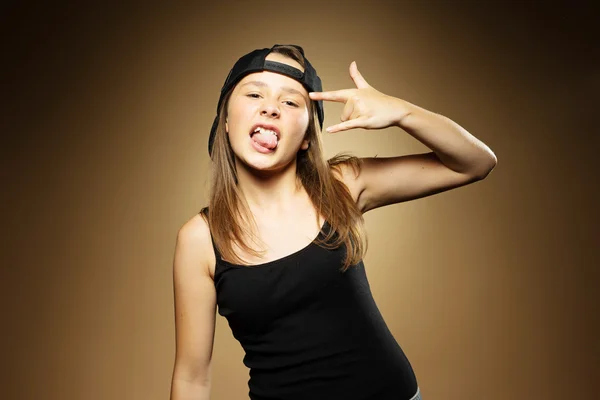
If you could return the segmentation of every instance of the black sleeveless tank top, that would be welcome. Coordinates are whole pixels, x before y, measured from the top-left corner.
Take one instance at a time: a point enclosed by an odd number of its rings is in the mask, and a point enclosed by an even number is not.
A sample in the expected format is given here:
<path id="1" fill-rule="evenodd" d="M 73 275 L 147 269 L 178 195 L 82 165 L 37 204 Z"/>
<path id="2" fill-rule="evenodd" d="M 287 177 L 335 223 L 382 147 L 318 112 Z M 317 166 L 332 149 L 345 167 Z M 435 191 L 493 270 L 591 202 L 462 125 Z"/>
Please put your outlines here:
<path id="1" fill-rule="evenodd" d="M 410 363 L 388 328 L 373 298 L 362 261 L 342 273 L 341 268 L 345 254 L 343 246 L 333 250 L 322 248 L 313 241 L 303 249 L 282 258 L 255 266 L 244 266 L 232 264 L 223 260 L 214 244 L 216 259 L 214 280 L 219 314 L 227 319 L 234 337 L 239 341 L 245 352 L 243 362 L 249 369 L 249 397 L 253 400 L 407 400 L 420 397 L 417 382 Z M 326 221 L 319 235 L 322 240 L 330 227 Z"/>

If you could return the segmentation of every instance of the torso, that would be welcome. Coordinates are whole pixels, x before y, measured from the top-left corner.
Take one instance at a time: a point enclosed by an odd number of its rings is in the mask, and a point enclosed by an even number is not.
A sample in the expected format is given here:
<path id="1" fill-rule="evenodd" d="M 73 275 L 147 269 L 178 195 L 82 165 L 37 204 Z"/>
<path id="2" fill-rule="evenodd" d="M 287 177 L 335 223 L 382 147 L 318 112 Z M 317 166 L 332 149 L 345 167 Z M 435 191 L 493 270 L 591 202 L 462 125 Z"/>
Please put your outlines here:
<path id="1" fill-rule="evenodd" d="M 320 214 L 317 222 L 316 216 L 317 212 L 307 193 L 303 190 L 289 211 L 276 216 L 270 215 L 263 215 L 253 211 L 254 216 L 257 226 L 259 238 L 265 247 L 263 256 L 259 258 L 253 256 L 244 251 L 234 244 L 235 253 L 244 260 L 247 265 L 258 265 L 282 258 L 298 251 L 309 245 L 318 235 L 325 221 L 324 217 Z M 353 178 L 353 173 L 346 167 L 342 165 L 342 175 L 335 174 L 348 187 L 353 198 L 356 202 L 360 191 Z M 208 267 L 210 276 L 214 279 L 216 267 L 216 257 L 212 245 L 208 243 L 206 250 L 209 255 L 209 263 Z M 234 260 L 224 260 L 236 264 Z"/>
<path id="2" fill-rule="evenodd" d="M 256 222 L 259 238 L 264 246 L 258 250 L 264 250 L 262 257 L 255 257 L 234 244 L 234 250 L 237 256 L 244 260 L 245 265 L 257 265 L 273 261 L 290 255 L 308 246 L 318 235 L 325 221 L 321 214 L 317 221 L 317 212 L 305 192 L 290 208 L 289 212 L 285 212 L 280 215 L 263 215 L 253 211 L 253 215 Z M 214 278 L 216 266 L 216 259 L 212 246 L 209 268 L 210 275 Z M 230 263 L 239 264 L 233 260 L 224 259 Z M 249 245 L 254 246 L 251 241 L 247 241 Z"/>

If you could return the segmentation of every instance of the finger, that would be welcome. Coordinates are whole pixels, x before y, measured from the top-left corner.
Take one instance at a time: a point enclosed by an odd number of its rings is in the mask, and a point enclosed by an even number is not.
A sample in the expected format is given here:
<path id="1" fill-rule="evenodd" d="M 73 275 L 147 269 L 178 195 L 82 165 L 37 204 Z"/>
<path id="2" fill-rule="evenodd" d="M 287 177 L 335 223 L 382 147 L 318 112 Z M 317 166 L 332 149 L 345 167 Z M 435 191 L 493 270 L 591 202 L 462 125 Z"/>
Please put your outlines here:
<path id="1" fill-rule="evenodd" d="M 347 119 L 349 120 L 363 118 L 361 117 L 366 117 L 366 115 L 362 115 L 360 109 L 354 106 L 352 112 Z"/>
<path id="2" fill-rule="evenodd" d="M 343 122 L 348 120 L 352 118 L 352 115 L 354 111 L 354 102 L 350 101 L 346 103 L 341 113 L 340 120 Z"/>
<path id="3" fill-rule="evenodd" d="M 362 88 L 369 88 L 370 86 L 359 71 L 358 70 L 357 65 L 355 61 L 353 61 L 350 66 L 350 75 L 354 82 L 357 88 L 361 89 Z"/>
<path id="4" fill-rule="evenodd" d="M 351 95 L 353 89 L 342 89 L 342 90 L 323 92 L 310 92 L 309 97 L 313 100 L 320 100 L 342 102 L 346 102 Z"/>
<path id="5" fill-rule="evenodd" d="M 326 129 L 326 131 L 330 133 L 334 133 L 351 129 L 360 128 L 364 127 L 367 118 L 365 117 L 366 118 L 361 118 L 349 120 L 336 125 L 331 126 Z"/>

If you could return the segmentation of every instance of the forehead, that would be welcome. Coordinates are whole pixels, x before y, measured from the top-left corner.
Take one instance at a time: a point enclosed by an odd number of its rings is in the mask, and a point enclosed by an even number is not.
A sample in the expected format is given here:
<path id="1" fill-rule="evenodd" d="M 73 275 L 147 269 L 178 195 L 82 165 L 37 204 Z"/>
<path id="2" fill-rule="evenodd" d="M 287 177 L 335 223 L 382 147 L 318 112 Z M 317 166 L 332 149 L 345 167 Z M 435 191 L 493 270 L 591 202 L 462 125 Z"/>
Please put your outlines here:
<path id="1" fill-rule="evenodd" d="M 282 87 L 289 87 L 297 90 L 303 93 L 307 94 L 307 91 L 301 83 L 294 79 L 285 75 L 269 71 L 263 71 L 246 75 L 237 85 L 236 89 L 247 83 L 255 81 L 262 82 L 273 88 Z M 283 63 L 289 65 L 302 71 L 305 69 L 296 61 L 284 55 L 276 53 L 271 53 L 265 58 L 268 60 Z"/>

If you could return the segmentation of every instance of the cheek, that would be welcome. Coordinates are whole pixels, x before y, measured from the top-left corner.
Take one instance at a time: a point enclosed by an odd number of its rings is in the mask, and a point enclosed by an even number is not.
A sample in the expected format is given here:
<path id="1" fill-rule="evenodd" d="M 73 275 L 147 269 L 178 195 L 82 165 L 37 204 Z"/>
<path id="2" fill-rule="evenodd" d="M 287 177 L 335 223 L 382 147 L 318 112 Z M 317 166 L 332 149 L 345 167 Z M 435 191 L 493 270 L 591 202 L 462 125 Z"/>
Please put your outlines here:
<path id="1" fill-rule="evenodd" d="M 308 128 L 309 119 L 308 114 L 309 113 L 305 112 L 297 116 L 297 117 L 295 121 L 296 126 L 298 126 L 299 134 L 301 134 L 303 138 Z"/>
<path id="2" fill-rule="evenodd" d="M 228 133 L 235 133 L 240 129 L 240 125 L 243 121 L 247 120 L 247 116 L 250 111 L 247 106 L 245 106 L 239 102 L 232 101 L 227 110 L 227 123 Z"/>

